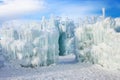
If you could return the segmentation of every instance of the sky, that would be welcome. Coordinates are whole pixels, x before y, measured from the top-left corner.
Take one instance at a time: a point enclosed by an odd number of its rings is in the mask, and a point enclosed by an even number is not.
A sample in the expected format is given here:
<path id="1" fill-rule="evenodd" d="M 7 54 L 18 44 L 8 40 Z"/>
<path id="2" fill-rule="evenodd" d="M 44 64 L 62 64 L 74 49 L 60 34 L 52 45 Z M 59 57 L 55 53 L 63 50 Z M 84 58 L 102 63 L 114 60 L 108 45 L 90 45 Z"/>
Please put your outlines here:
<path id="1" fill-rule="evenodd" d="M 102 13 L 101 9 L 104 8 L 105 8 L 106 12 L 106 17 L 110 17 L 108 16 L 115 18 L 120 16 L 120 1 L 118 0 L 0 0 L 0 22 L 7 21 L 7 20 L 20 19 L 26 19 L 37 20 L 41 19 L 42 16 L 45 16 L 47 19 L 52 14 L 56 16 L 66 17 L 75 18 L 89 16 L 98 16 L 102 15 Z"/>

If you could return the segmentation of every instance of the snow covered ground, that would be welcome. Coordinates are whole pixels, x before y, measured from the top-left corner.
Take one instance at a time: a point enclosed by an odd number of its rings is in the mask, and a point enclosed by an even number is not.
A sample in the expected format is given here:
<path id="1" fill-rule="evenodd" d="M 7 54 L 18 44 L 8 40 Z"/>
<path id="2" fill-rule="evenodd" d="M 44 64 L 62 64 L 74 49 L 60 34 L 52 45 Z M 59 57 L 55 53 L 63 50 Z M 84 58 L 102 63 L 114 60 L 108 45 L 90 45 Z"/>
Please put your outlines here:
<path id="1" fill-rule="evenodd" d="M 87 63 L 76 63 L 75 59 L 74 61 L 75 56 L 73 55 L 70 55 L 66 56 L 63 57 L 61 55 L 59 58 L 59 61 L 57 65 L 48 66 L 44 67 L 28 68 L 14 68 L 10 67 L 12 68 L 5 67 L 0 69 L 0 80 L 120 80 L 120 70 L 112 70 L 106 69 L 98 65 L 94 65 Z"/>

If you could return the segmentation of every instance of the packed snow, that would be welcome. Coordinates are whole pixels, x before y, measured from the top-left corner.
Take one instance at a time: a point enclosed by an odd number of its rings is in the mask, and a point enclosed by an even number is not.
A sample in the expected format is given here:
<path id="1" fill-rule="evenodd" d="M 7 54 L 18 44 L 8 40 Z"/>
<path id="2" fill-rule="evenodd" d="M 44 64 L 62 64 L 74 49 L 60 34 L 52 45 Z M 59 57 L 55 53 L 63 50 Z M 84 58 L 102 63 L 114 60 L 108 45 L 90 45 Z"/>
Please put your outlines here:
<path id="1" fill-rule="evenodd" d="M 119 80 L 120 78 L 120 71 L 118 70 L 112 70 L 106 69 L 102 67 L 99 65 L 94 65 L 87 63 L 76 63 L 74 60 L 75 56 L 73 55 L 69 55 L 62 57 L 60 55 L 59 59 L 59 63 L 56 65 L 49 66 L 45 67 L 27 68 L 20 67 L 20 68 L 9 67 L 5 67 L 0 69 L 0 80 Z"/>

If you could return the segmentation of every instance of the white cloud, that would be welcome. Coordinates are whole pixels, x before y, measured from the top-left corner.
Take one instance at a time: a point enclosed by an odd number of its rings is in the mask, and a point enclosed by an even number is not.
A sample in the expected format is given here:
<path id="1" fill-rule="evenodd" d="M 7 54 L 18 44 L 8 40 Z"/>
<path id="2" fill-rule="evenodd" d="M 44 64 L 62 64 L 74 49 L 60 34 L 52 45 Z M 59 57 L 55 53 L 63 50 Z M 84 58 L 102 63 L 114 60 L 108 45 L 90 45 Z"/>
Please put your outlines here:
<path id="1" fill-rule="evenodd" d="M 3 0 L 3 4 L 1 5 L 0 6 L 0 18 L 13 18 L 13 17 L 22 15 L 26 14 L 30 13 L 28 14 L 35 12 L 35 11 L 39 11 L 43 9 L 44 7 L 44 1 L 42 0 Z"/>

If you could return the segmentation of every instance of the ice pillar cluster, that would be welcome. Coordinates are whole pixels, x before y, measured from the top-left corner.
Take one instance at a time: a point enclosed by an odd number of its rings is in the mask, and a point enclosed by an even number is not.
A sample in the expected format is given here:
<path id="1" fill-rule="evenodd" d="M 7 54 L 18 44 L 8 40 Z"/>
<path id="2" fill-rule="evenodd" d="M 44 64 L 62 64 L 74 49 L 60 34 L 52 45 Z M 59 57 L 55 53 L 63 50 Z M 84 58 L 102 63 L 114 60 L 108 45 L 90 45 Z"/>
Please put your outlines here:
<path id="1" fill-rule="evenodd" d="M 30 21 L 32 22 L 27 22 L 16 20 L 5 22 L 2 26 L 0 33 L 2 35 L 1 38 L 0 42 L 1 50 L 1 57 L 2 55 L 4 59 L 0 60 L 1 62 L 6 61 L 6 63 L 9 63 L 15 66 L 17 66 L 19 65 L 23 67 L 29 67 L 42 66 L 46 66 L 52 64 L 57 63 L 59 55 L 66 55 L 72 53 L 73 53 L 74 48 L 70 45 L 73 45 L 74 35 L 74 30 L 75 26 L 73 21 L 69 19 L 65 18 L 65 19 L 58 18 L 54 18 L 54 16 L 50 16 L 52 17 L 48 20 L 43 17 L 41 21 L 42 22 Z"/>
<path id="2" fill-rule="evenodd" d="M 3 56 L 5 60 L 3 60 L 15 66 L 30 67 L 40 66 L 44 66 L 56 63 L 58 59 L 59 51 L 59 47 L 58 43 L 59 35 L 58 29 L 55 25 L 55 20 L 52 18 L 48 21 L 43 17 L 42 21 L 38 23 L 37 22 L 27 23 L 17 25 L 18 28 L 16 30 L 14 27 L 16 23 L 16 21 L 14 21 L 12 22 L 3 24 L 4 27 L 7 24 L 7 26 L 9 25 L 9 28 L 5 27 L 2 28 L 0 32 L 2 36 L 0 42 L 1 47 Z M 11 27 L 10 25 L 8 24 L 11 24 Z"/>
<path id="3" fill-rule="evenodd" d="M 90 17 L 92 18 L 87 17 L 84 19 L 79 19 L 78 23 L 77 20 L 74 21 L 70 19 L 57 17 L 57 18 L 52 17 L 48 20 L 47 20 L 43 17 L 41 21 L 42 22 L 36 22 L 33 21 L 28 23 L 24 22 L 14 21 L 4 23 L 2 28 L 0 30 L 0 34 L 1 38 L 0 43 L 0 68 L 4 64 L 10 63 L 11 64 L 15 66 L 29 67 L 42 66 L 46 66 L 52 64 L 57 63 L 59 55 L 62 56 L 74 53 L 78 62 L 89 62 L 94 64 L 98 64 L 105 67 L 110 68 L 120 68 L 120 22 L 120 18 L 113 19 L 111 18 L 106 18 L 102 16 L 100 17 Z"/>
<path id="4" fill-rule="evenodd" d="M 82 27 L 76 28 L 75 32 L 76 46 L 76 59 L 80 62 L 90 62 L 94 64 L 100 64 L 102 66 L 109 68 L 120 68 L 120 48 L 119 50 L 120 46 L 120 35 L 119 31 L 120 27 L 118 26 L 120 26 L 119 21 L 120 19 L 115 19 L 107 18 L 103 20 L 94 24 L 89 24 L 84 27 Z"/>

